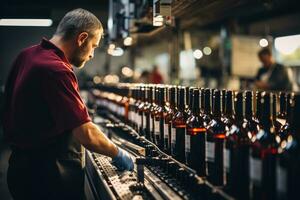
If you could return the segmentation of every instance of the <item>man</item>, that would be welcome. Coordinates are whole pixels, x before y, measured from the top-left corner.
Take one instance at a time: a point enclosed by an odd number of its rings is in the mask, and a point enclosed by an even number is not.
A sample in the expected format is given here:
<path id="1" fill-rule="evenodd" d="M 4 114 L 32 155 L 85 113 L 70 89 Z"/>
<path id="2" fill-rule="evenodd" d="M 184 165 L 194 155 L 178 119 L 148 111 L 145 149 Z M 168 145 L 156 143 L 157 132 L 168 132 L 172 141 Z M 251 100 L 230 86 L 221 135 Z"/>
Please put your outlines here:
<path id="1" fill-rule="evenodd" d="M 263 65 L 259 70 L 257 74 L 255 84 L 257 88 L 262 90 L 285 91 L 290 90 L 292 89 L 292 85 L 289 79 L 287 72 L 282 65 L 275 63 L 272 57 L 272 55 L 271 51 L 267 48 L 264 48 L 258 52 L 258 55 L 259 59 Z"/>
<path id="2" fill-rule="evenodd" d="M 99 44 L 103 31 L 100 21 L 91 13 L 82 9 L 76 9 L 67 13 L 60 22 L 54 35 L 50 40 L 43 39 L 40 44 L 23 50 L 18 56 L 14 63 L 6 84 L 5 95 L 4 126 L 5 136 L 12 148 L 12 154 L 9 161 L 8 178 L 9 189 L 14 199 L 85 199 L 84 190 L 84 173 L 81 161 L 82 152 L 81 145 L 90 150 L 113 158 L 113 162 L 120 170 L 133 170 L 133 162 L 128 153 L 114 145 L 91 120 L 88 114 L 87 109 L 79 95 L 78 84 L 71 65 L 82 68 L 87 61 L 93 58 L 95 49 Z"/>

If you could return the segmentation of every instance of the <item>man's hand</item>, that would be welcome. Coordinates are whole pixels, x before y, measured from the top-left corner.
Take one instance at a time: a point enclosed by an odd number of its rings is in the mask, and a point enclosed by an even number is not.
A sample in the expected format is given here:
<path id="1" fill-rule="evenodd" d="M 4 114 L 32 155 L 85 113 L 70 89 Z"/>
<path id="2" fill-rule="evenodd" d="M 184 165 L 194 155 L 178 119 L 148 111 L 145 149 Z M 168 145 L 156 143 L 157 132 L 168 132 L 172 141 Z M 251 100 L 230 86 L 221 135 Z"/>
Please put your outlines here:
<path id="1" fill-rule="evenodd" d="M 105 155 L 111 157 L 114 165 L 120 170 L 128 170 L 132 171 L 134 166 L 133 161 L 129 154 L 125 151 L 122 149 L 117 147 L 113 142 L 109 140 L 106 136 L 96 125 L 91 122 L 88 122 L 74 129 L 73 130 L 72 132 L 75 138 L 86 148 L 94 152 Z"/>
<path id="2" fill-rule="evenodd" d="M 112 164 L 115 165 L 119 170 L 124 171 L 122 170 L 127 170 L 132 171 L 134 167 L 134 164 L 132 159 L 128 153 L 129 152 L 127 152 L 120 148 L 118 148 L 118 153 L 116 157 L 114 159 L 113 157 Z"/>

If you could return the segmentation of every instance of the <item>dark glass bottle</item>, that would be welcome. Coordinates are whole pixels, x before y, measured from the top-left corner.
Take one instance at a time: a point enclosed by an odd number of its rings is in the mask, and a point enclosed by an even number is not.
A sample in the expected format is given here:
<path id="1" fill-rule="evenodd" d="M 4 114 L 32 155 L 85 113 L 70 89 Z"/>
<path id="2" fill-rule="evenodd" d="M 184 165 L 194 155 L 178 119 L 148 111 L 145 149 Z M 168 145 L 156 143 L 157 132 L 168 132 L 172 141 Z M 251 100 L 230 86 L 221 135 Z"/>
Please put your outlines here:
<path id="1" fill-rule="evenodd" d="M 211 90 L 209 89 L 204 89 L 203 94 L 202 92 L 203 96 L 202 95 L 201 99 L 204 98 L 204 104 L 203 109 L 204 107 L 203 118 L 205 127 L 207 127 L 209 122 L 211 121 L 211 106 L 212 108 L 211 103 L 212 105 L 211 96 Z M 206 156 L 207 158 L 207 153 Z"/>
<path id="2" fill-rule="evenodd" d="M 280 139 L 278 142 L 283 141 L 287 139 L 290 133 L 292 127 L 291 126 L 291 122 L 293 119 L 293 115 L 291 113 L 291 102 L 290 104 L 291 98 L 291 94 L 287 94 L 286 97 L 286 112 L 285 110 L 286 114 L 285 114 L 286 116 L 285 123 L 280 130 L 279 129 L 278 135 Z"/>
<path id="3" fill-rule="evenodd" d="M 146 94 L 147 94 L 146 96 L 148 104 L 146 104 L 145 110 L 146 122 L 146 126 L 145 135 L 148 140 L 152 141 L 151 131 L 150 126 L 151 126 L 150 123 L 150 119 L 151 109 L 153 101 L 153 88 L 154 87 L 150 86 L 149 86 L 147 91 L 146 89 Z"/>
<path id="4" fill-rule="evenodd" d="M 233 107 L 233 97 L 234 99 L 233 91 L 229 90 L 223 92 L 224 90 L 223 89 L 222 94 L 224 93 L 225 97 L 224 95 L 222 98 L 224 102 L 221 104 L 224 105 L 223 110 L 222 120 L 224 123 L 226 127 L 226 131 L 228 131 L 234 122 Z"/>
<path id="5" fill-rule="evenodd" d="M 158 97 L 158 89 L 155 85 L 153 88 L 153 101 L 152 105 L 150 109 L 150 133 L 152 140 L 153 143 L 157 144 L 156 140 L 155 131 L 155 111 L 157 107 Z"/>
<path id="6" fill-rule="evenodd" d="M 168 137 L 165 136 L 164 131 L 164 119 L 167 112 L 166 103 L 165 105 L 166 99 L 166 91 L 165 87 L 162 86 L 158 88 L 158 106 L 156 107 L 155 114 L 155 132 L 156 140 L 158 144 L 159 148 L 165 151 L 166 150 L 165 143 L 166 142 L 168 142 Z"/>
<path id="7" fill-rule="evenodd" d="M 140 119 L 138 108 L 139 110 L 139 106 L 142 102 L 141 101 L 141 86 L 138 86 L 135 90 L 135 96 L 136 102 L 135 100 L 134 116 L 134 121 L 136 122 L 135 125 L 136 123 L 135 129 L 138 133 L 139 131 L 139 129 L 141 125 L 141 117 Z"/>
<path id="8" fill-rule="evenodd" d="M 175 139 L 176 137 L 175 146 L 175 158 L 181 162 L 185 162 L 185 132 L 187 116 L 185 110 L 185 98 L 186 88 L 184 87 L 179 87 L 178 90 L 178 96 L 179 96 L 178 100 L 178 104 L 177 111 L 172 121 L 172 127 L 175 128 Z"/>
<path id="9" fill-rule="evenodd" d="M 255 139 L 257 132 L 258 134 L 259 127 L 258 120 L 254 118 L 253 113 L 253 95 L 252 91 L 247 91 L 246 90 L 244 100 L 245 98 L 245 118 L 242 127 L 247 133 L 250 140 Z M 260 102 L 261 98 L 259 96 L 259 100 L 258 98 L 259 103 L 257 101 L 257 104 L 260 104 Z M 260 116 L 256 118 L 261 118 Z M 257 112 L 258 114 L 261 112 Z M 260 107 L 259 105 L 258 107 Z"/>
<path id="10" fill-rule="evenodd" d="M 278 133 L 281 128 L 283 124 L 280 123 L 277 119 L 277 95 L 274 93 L 272 93 L 272 97 L 270 98 L 273 98 L 272 103 L 272 115 L 273 125 L 274 123 L 276 133 Z"/>
<path id="11" fill-rule="evenodd" d="M 186 98 L 186 103 L 187 103 L 185 111 L 189 117 L 191 114 L 192 105 L 193 97 L 193 90 L 197 88 L 193 87 L 189 87 L 188 90 L 188 94 L 187 92 L 188 98 Z"/>
<path id="12" fill-rule="evenodd" d="M 261 111 L 260 128 L 258 132 L 255 137 L 255 140 L 252 139 L 249 164 L 250 178 L 250 194 L 252 199 L 275 199 L 276 162 L 277 148 L 275 129 L 272 118 L 272 99 L 273 101 L 272 94 L 264 92 L 261 95 Z"/>
<path id="13" fill-rule="evenodd" d="M 244 121 L 245 121 L 244 117 L 243 92 L 236 92 L 235 97 L 234 103 L 235 107 L 235 121 L 228 132 L 227 135 L 225 159 L 227 164 L 226 165 L 228 169 L 227 184 L 227 188 L 228 192 L 238 199 L 249 199 L 249 160 L 250 140 L 248 136 L 248 130 L 243 127 Z M 243 178 L 236 178 L 241 177 Z"/>
<path id="14" fill-rule="evenodd" d="M 145 94 L 145 98 L 143 110 L 143 132 L 147 140 L 148 139 L 149 141 L 150 137 L 149 121 L 150 117 L 150 107 L 152 102 L 151 101 L 149 97 L 150 97 L 150 90 L 149 86 L 146 86 L 144 90 Z"/>
<path id="15" fill-rule="evenodd" d="M 176 113 L 176 87 L 174 86 L 170 86 L 168 89 L 168 107 L 167 112 L 165 116 L 164 133 L 168 135 L 168 141 L 165 142 L 166 148 L 166 153 L 173 155 L 172 150 L 173 149 L 174 149 L 174 142 L 172 142 L 172 121 L 173 118 L 175 113 Z M 175 134 L 174 135 L 175 137 Z M 173 145 L 173 148 L 172 147 Z"/>
<path id="16" fill-rule="evenodd" d="M 255 120 L 259 126 L 260 123 L 261 117 L 262 108 L 261 107 L 261 96 L 262 92 L 261 91 L 257 91 L 256 94 L 256 105 L 255 110 L 256 108 L 255 112 L 256 110 L 255 115 Z"/>
<path id="17" fill-rule="evenodd" d="M 185 138 L 186 142 L 185 143 L 187 164 L 192 168 L 197 171 L 198 175 L 203 177 L 206 176 L 207 166 L 206 168 L 205 155 L 206 130 L 203 119 L 200 115 L 200 106 L 199 101 L 200 97 L 200 93 L 199 89 L 194 89 L 193 92 L 192 99 L 191 116 L 187 119 L 186 126 L 187 133 L 185 134 L 189 136 Z"/>
<path id="18" fill-rule="evenodd" d="M 128 91 L 129 93 L 128 88 L 128 86 L 123 86 L 120 90 L 120 94 L 122 97 L 121 102 L 120 100 L 121 108 L 120 110 L 121 118 L 123 121 L 123 122 L 127 123 L 129 122 L 128 120 L 129 104 Z"/>
<path id="19" fill-rule="evenodd" d="M 226 108 L 226 98 L 227 94 L 226 96 L 227 90 L 223 89 L 222 91 L 221 89 L 221 98 L 222 96 L 221 101 L 221 105 L 222 111 L 221 109 L 222 115 L 224 115 L 226 111 L 225 112 Z"/>
<path id="20" fill-rule="evenodd" d="M 176 141 L 176 129 L 177 128 L 173 127 L 173 117 L 174 119 L 176 112 L 177 114 L 178 98 L 178 89 L 177 87 L 173 87 L 168 91 L 170 91 L 169 95 L 170 99 L 170 109 L 167 116 L 168 121 L 169 125 L 169 129 L 171 134 L 170 137 L 171 137 L 170 141 L 171 147 L 170 145 L 171 154 L 174 158 L 175 157 L 176 151 L 175 147 Z"/>
<path id="21" fill-rule="evenodd" d="M 279 143 L 278 153 L 278 158 L 276 164 L 276 189 L 277 199 L 281 200 L 294 199 L 298 199 L 299 193 L 300 167 L 300 125 L 299 121 L 300 115 L 300 98 L 299 94 L 291 94 L 291 98 L 290 102 L 287 102 L 291 109 L 289 114 L 290 122 L 290 130 L 287 134 L 286 137 L 281 139 Z"/>
<path id="22" fill-rule="evenodd" d="M 131 109 L 131 122 L 133 129 L 135 129 L 137 131 L 138 124 L 137 121 L 137 107 L 136 107 L 138 103 L 138 93 L 137 95 L 138 90 L 135 86 L 132 90 L 132 100 L 133 98 L 132 103 L 130 111 Z"/>
<path id="23" fill-rule="evenodd" d="M 144 87 L 140 87 L 139 91 L 140 97 L 140 102 L 137 109 L 137 115 L 138 127 L 138 131 L 141 136 L 144 136 L 145 135 L 144 130 L 144 125 L 146 122 L 144 120 L 144 109 L 146 97 L 145 94 L 145 89 Z"/>
<path id="24" fill-rule="evenodd" d="M 209 123 L 207 127 L 207 136 L 206 147 L 208 174 L 208 180 L 212 182 L 215 186 L 221 186 L 225 184 L 224 161 L 224 156 L 225 142 L 226 132 L 225 125 L 221 119 L 221 92 L 218 90 L 214 90 L 213 100 L 213 104 L 212 119 Z"/>
<path id="25" fill-rule="evenodd" d="M 287 118 L 287 112 L 286 114 L 287 110 L 287 94 L 284 92 L 280 92 L 279 95 L 279 111 L 277 119 L 281 124 L 285 124 L 285 122 Z"/>

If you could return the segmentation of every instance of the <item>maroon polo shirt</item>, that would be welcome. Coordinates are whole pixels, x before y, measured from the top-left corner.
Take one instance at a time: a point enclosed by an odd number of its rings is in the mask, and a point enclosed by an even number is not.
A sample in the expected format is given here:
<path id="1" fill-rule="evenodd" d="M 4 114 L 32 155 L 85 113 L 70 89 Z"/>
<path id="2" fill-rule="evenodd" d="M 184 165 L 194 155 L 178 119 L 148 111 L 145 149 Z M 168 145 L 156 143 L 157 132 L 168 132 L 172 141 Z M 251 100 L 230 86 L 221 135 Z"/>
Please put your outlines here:
<path id="1" fill-rule="evenodd" d="M 12 144 L 20 148 L 29 148 L 42 146 L 56 139 L 60 134 L 70 134 L 71 130 L 85 123 L 90 121 L 86 107 L 79 94 L 78 82 L 71 66 L 64 54 L 61 50 L 48 40 L 43 39 L 39 45 L 33 46 L 22 51 L 16 59 L 13 65 L 6 84 L 5 93 L 4 118 L 4 133 L 7 140 Z"/>

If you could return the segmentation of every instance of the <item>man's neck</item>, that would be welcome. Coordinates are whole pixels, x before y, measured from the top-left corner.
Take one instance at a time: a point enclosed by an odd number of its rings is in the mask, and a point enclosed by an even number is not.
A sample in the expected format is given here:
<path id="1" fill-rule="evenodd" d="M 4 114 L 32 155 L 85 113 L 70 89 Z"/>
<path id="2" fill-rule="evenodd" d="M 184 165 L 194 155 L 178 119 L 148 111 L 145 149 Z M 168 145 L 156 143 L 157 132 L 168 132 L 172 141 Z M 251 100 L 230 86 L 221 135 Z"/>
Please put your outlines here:
<path id="1" fill-rule="evenodd" d="M 59 49 L 63 51 L 68 60 L 70 60 L 70 56 L 72 51 L 71 52 L 70 44 L 69 46 L 68 42 L 63 41 L 63 40 L 60 36 L 56 36 L 54 35 L 49 41 L 59 48 Z"/>

